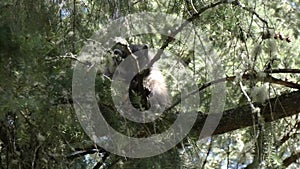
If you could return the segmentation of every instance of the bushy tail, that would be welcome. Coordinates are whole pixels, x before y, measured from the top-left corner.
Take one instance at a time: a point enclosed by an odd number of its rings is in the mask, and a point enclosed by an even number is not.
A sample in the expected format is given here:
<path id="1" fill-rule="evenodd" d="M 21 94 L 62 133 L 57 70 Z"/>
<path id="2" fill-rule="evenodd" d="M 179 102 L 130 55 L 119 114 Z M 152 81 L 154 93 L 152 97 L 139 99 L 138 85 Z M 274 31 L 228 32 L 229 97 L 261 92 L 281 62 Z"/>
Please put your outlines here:
<path id="1" fill-rule="evenodd" d="M 145 78 L 144 82 L 144 86 L 149 89 L 150 93 L 149 99 L 151 106 L 155 106 L 156 110 L 157 109 L 163 110 L 169 106 L 170 106 L 170 98 L 164 76 L 163 76 L 161 71 L 156 68 L 152 68 L 148 77 Z"/>

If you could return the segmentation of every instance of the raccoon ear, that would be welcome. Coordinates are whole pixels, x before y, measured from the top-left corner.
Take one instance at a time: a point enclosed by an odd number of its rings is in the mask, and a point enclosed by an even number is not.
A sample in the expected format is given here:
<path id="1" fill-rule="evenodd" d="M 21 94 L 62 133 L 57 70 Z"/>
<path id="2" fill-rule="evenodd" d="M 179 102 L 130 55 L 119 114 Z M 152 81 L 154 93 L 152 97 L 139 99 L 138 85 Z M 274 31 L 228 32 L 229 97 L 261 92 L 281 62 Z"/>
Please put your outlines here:
<path id="1" fill-rule="evenodd" d="M 144 49 L 148 49 L 150 47 L 146 44 L 141 48 Z"/>

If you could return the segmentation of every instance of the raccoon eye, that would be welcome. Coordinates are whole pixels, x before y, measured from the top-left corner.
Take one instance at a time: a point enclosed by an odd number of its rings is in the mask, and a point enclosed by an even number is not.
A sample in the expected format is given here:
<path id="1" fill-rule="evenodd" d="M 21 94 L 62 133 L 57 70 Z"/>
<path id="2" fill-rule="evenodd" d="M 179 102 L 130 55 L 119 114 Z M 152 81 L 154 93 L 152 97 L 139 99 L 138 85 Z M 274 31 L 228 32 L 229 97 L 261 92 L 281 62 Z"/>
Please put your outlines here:
<path id="1" fill-rule="evenodd" d="M 126 58 L 125 57 L 124 53 L 120 50 L 118 49 L 114 49 L 114 51 L 113 51 L 115 55 L 118 55 L 122 57 L 122 58 Z"/>

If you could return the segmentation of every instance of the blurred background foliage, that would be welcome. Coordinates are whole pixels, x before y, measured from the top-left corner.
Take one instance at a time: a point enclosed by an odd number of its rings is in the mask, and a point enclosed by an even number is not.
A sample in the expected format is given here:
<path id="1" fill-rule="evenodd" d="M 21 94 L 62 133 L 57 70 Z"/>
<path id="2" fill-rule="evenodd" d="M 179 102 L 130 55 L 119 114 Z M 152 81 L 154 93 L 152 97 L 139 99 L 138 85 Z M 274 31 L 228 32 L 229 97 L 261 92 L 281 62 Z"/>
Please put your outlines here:
<path id="1" fill-rule="evenodd" d="M 146 11 L 174 14 L 187 19 L 204 7 L 218 1 L 210 0 L 189 1 L 145 0 L 47 0 L 2 0 L 0 4 L 0 118 L 1 122 L 0 131 L 0 168 L 246 168 L 300 168 L 299 153 L 300 149 L 299 138 L 300 119 L 298 115 L 264 124 L 261 133 L 254 133 L 255 126 L 238 130 L 212 137 L 203 141 L 193 137 L 188 137 L 177 147 L 161 155 L 144 159 L 132 159 L 122 158 L 104 151 L 92 143 L 82 129 L 72 106 L 72 75 L 74 60 L 69 55 L 77 56 L 85 42 L 96 31 L 113 21 L 129 14 Z M 222 4 L 206 10 L 192 22 L 197 32 L 205 34 L 217 53 L 227 76 L 239 76 L 246 72 L 256 72 L 263 71 L 270 66 L 275 69 L 286 68 L 300 69 L 300 3 L 294 0 L 258 1 L 230 1 L 241 5 Z M 176 41 L 167 46 L 179 55 L 181 60 L 187 64 L 200 86 L 211 80 L 206 69 L 206 60 L 186 48 L 182 43 Z M 293 91 L 293 89 L 254 79 L 242 82 L 249 96 L 255 87 L 266 86 L 268 97 L 272 97 Z M 226 109 L 233 108 L 248 104 L 247 100 L 237 81 L 227 83 Z M 133 126 L 107 110 L 109 120 L 122 132 L 133 134 L 141 128 L 151 128 L 151 125 Z M 112 106 L 110 99 L 109 82 L 101 76 L 97 76 L 96 85 L 102 101 L 98 106 Z M 158 35 L 144 35 L 128 38 L 128 42 L 148 44 L 155 48 L 161 47 L 164 36 Z M 207 88 L 205 92 L 201 92 L 201 106 L 198 110 L 208 113 L 211 93 L 211 89 Z M 299 74 L 290 73 L 288 74 L 275 74 L 276 78 L 299 83 Z M 158 126 L 162 131 L 169 122 L 160 121 Z M 169 111 L 175 115 L 178 109 L 174 108 Z M 257 142 L 262 142 L 262 148 L 258 146 Z M 197 45 L 191 48 L 202 48 Z M 177 87 L 171 83 L 171 88 Z M 172 95 L 177 96 L 176 90 Z"/>

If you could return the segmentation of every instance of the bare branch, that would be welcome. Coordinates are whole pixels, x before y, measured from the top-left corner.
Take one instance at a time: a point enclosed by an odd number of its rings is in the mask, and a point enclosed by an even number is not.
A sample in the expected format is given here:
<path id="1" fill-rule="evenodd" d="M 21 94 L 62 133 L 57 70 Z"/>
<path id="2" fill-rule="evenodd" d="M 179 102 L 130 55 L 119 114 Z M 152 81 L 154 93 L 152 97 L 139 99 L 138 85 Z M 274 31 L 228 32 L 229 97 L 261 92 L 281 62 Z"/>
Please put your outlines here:
<path id="1" fill-rule="evenodd" d="M 275 78 L 270 75 L 268 75 L 264 78 L 260 78 L 255 74 L 245 74 L 240 77 L 244 80 L 248 80 L 252 79 L 264 82 L 268 82 L 270 83 L 282 85 L 286 87 L 297 89 L 300 89 L 300 84 L 295 83 Z M 204 84 L 196 90 L 188 94 L 182 99 L 180 98 L 176 101 L 168 108 L 164 111 L 168 111 L 170 110 L 176 106 L 183 100 L 196 93 L 203 90 L 212 85 L 228 81 L 234 81 L 236 78 L 236 76 L 228 76 L 228 77 L 217 79 L 210 82 Z"/>
<path id="2" fill-rule="evenodd" d="M 300 73 L 300 69 L 271 69 L 269 70 L 264 70 L 265 73 Z"/>
<path id="3" fill-rule="evenodd" d="M 184 22 L 176 29 L 171 32 L 170 36 L 168 36 L 166 40 L 164 42 L 160 48 L 162 50 L 159 50 L 151 61 L 148 66 L 151 67 L 155 62 L 159 60 L 161 55 L 162 55 L 163 51 L 169 44 L 175 40 L 174 38 L 178 33 L 182 31 L 184 27 L 185 27 L 190 23 L 196 19 L 199 18 L 200 15 L 207 10 L 223 4 L 229 4 L 228 0 L 222 0 L 215 3 L 211 3 L 211 4 L 204 7 L 198 10 L 198 12 L 194 14 Z"/>

